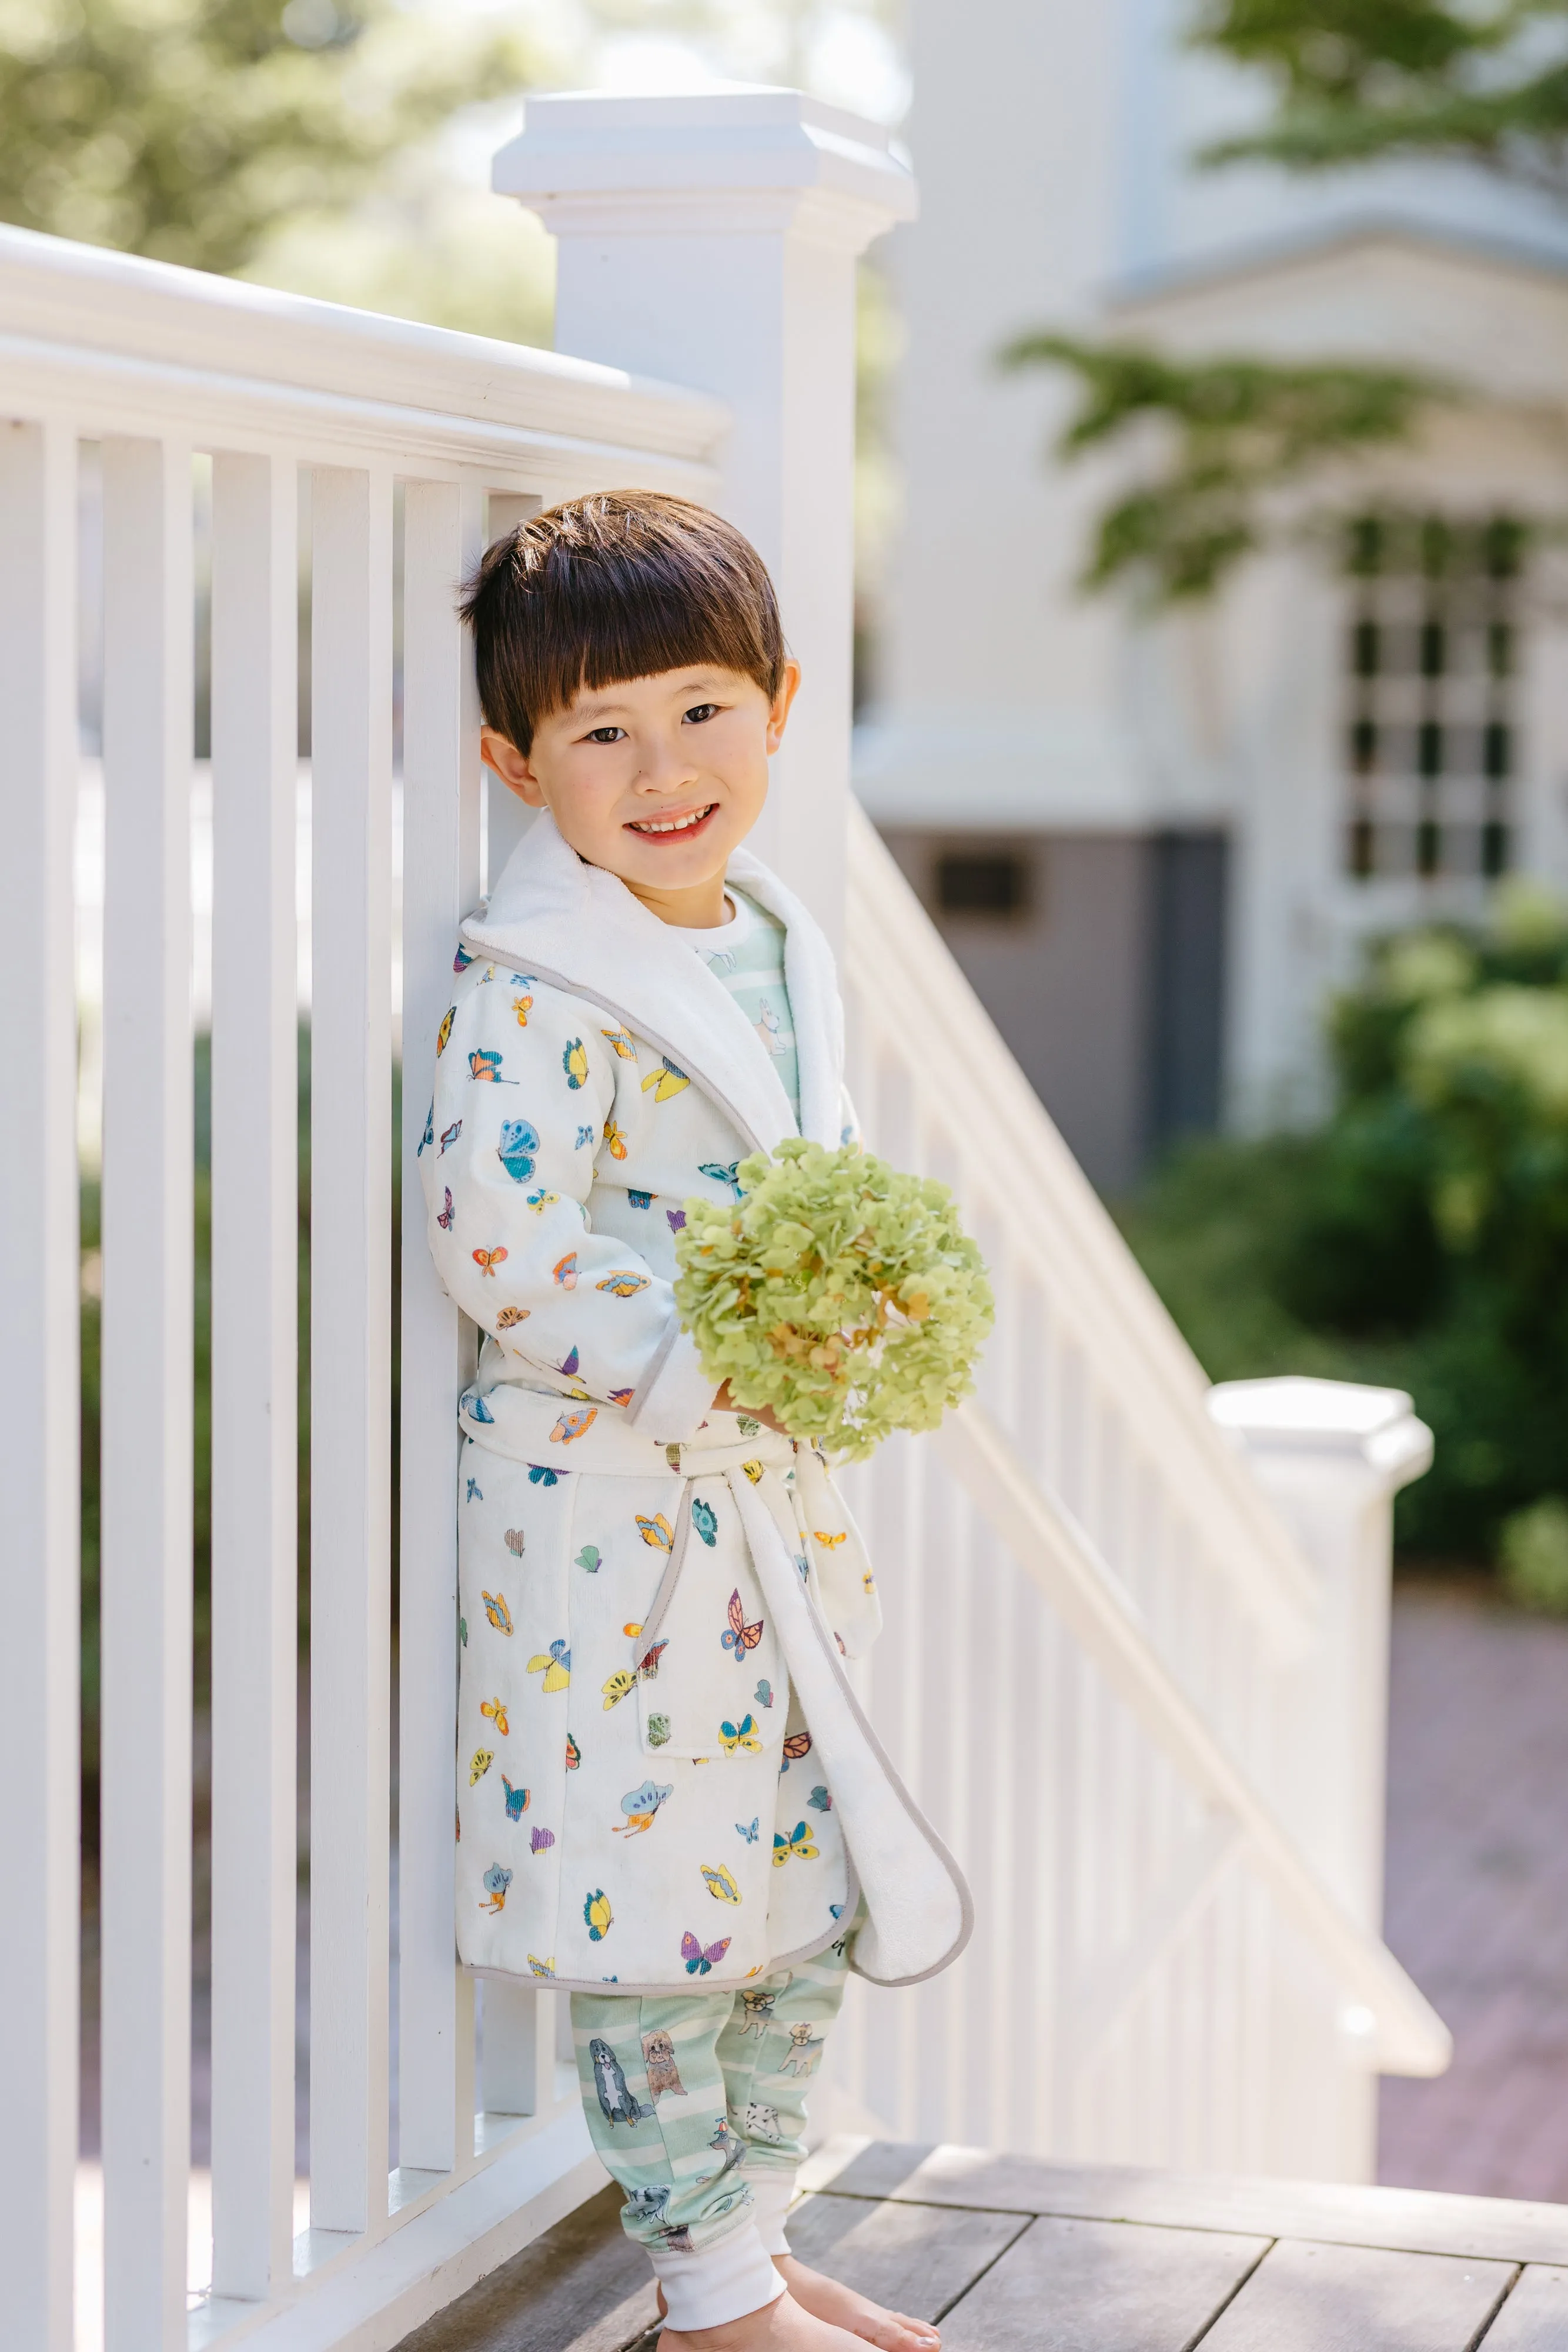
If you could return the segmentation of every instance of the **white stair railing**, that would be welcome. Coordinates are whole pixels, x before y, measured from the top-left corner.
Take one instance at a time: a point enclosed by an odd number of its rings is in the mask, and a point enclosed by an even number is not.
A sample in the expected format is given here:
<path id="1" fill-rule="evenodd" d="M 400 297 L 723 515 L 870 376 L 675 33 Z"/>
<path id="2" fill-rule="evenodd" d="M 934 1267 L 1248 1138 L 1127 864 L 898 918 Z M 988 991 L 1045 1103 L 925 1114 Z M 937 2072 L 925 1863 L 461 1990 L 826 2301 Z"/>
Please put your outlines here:
<path id="1" fill-rule="evenodd" d="M 1372 2070 L 1433 2073 L 1447 2063 L 1447 2032 L 1379 1940 L 1380 1864 L 1368 1867 L 1366 1822 L 1382 1819 L 1381 1676 L 1387 1585 L 1386 1495 L 1426 1464 L 1427 1441 L 1402 1399 L 1322 1383 L 1268 1383 L 1216 1397 L 891 857 L 859 815 L 852 821 L 846 950 L 852 1087 L 872 1148 L 953 1182 L 988 1259 L 999 1307 L 977 1398 L 951 1416 L 932 1446 L 892 1445 L 854 1478 L 889 1610 L 890 1630 L 864 1673 L 873 1717 L 977 1882 L 977 1934 L 960 1966 L 931 1986 L 855 2000 L 832 2076 L 836 2119 L 913 2139 L 956 2138 L 1064 2157 L 1368 2177 L 1372 2164 Z M 1249 1422 L 1295 1449 L 1294 1467 L 1359 1581 L 1359 1609 L 1336 1607 L 1334 1567 L 1298 1544 L 1238 1439 Z M 1343 1457 L 1359 1418 L 1376 1445 L 1340 1496 L 1333 1462 L 1313 1452 L 1312 1417 Z M 1348 1726 L 1328 1692 L 1361 1688 L 1364 1720 Z M 1358 1767 L 1345 1787 L 1341 1750 L 1354 1745 Z"/>

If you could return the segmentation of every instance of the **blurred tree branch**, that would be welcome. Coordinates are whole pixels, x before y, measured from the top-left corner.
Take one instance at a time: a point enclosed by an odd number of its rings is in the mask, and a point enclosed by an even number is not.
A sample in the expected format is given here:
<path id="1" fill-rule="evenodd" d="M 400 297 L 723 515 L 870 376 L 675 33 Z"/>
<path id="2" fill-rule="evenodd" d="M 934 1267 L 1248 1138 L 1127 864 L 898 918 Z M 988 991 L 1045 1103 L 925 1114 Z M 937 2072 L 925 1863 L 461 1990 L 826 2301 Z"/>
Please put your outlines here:
<path id="1" fill-rule="evenodd" d="M 1196 43 L 1261 70 L 1275 89 L 1276 112 L 1260 130 L 1218 142 L 1203 152 L 1207 163 L 1260 158 L 1306 170 L 1364 163 L 1395 155 L 1445 155 L 1472 160 L 1562 196 L 1568 195 L 1568 0 L 1490 0 L 1490 5 L 1448 6 L 1437 0 L 1204 0 L 1192 37 Z"/>
<path id="2" fill-rule="evenodd" d="M 302 212 L 342 211 L 365 194 L 394 157 L 437 129 L 458 107 L 523 86 L 538 53 L 517 34 L 463 18 L 422 16 L 388 0 L 0 0 L 0 217 L 21 226 L 223 273 L 243 268 L 279 222 Z"/>
<path id="3" fill-rule="evenodd" d="M 1136 587 L 1154 604 L 1170 604 L 1209 595 L 1233 565 L 1262 544 L 1268 526 L 1270 496 L 1305 480 L 1332 463 L 1404 438 L 1422 404 L 1444 394 L 1437 383 L 1406 373 L 1329 364 L 1293 366 L 1239 357 L 1183 362 L 1144 348 L 1038 332 L 1019 337 L 999 354 L 1006 370 L 1048 365 L 1064 368 L 1077 378 L 1082 399 L 1056 445 L 1064 458 L 1137 436 L 1155 442 L 1157 460 L 1142 482 L 1111 502 L 1099 518 L 1082 583 L 1092 591 L 1120 583 Z"/>
<path id="4" fill-rule="evenodd" d="M 1428 403 L 1458 397 L 1456 388 L 1397 371 L 1331 363 L 1294 367 L 1240 357 L 1183 364 L 1149 347 L 1040 333 L 1019 337 L 999 355 L 1004 367 L 1056 364 L 1079 377 L 1084 402 L 1057 446 L 1067 458 L 1108 443 L 1154 442 L 1157 454 L 1139 483 L 1102 513 L 1082 578 L 1087 588 L 1136 583 L 1157 604 L 1207 595 L 1270 536 L 1278 492 L 1304 488 L 1333 462 L 1407 438 Z M 1199 0 L 1190 41 L 1264 75 L 1274 91 L 1274 113 L 1256 130 L 1213 143 L 1199 159 L 1209 166 L 1258 159 L 1301 171 L 1368 164 L 1396 154 L 1465 158 L 1568 199 L 1568 0 Z"/>

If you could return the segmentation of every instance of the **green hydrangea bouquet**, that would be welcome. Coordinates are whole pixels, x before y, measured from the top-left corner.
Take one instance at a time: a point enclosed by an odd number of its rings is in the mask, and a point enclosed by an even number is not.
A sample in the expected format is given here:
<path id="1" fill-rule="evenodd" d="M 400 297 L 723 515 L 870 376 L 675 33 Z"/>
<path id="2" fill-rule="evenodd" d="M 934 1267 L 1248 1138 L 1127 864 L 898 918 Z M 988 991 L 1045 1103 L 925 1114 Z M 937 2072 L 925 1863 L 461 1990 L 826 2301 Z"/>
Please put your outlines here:
<path id="1" fill-rule="evenodd" d="M 857 1148 L 833 1149 L 791 1138 L 771 1157 L 758 1153 L 739 1163 L 734 1203 L 690 1199 L 677 1240 L 676 1303 L 707 1371 L 743 1409 L 768 1408 L 787 1432 L 851 1459 L 864 1458 L 893 1430 L 929 1431 L 972 1386 L 972 1366 L 993 1321 L 994 1303 L 977 1246 L 961 1229 L 949 1189 L 936 1180 L 901 1173 Z"/>

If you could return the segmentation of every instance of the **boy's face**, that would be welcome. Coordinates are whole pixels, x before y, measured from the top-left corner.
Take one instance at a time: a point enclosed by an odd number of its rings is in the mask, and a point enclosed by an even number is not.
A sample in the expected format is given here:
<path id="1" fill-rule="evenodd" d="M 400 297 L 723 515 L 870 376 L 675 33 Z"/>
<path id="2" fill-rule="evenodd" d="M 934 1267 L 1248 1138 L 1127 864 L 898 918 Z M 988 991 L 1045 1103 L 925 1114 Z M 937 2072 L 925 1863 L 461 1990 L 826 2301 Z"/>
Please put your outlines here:
<path id="1" fill-rule="evenodd" d="M 781 740 L 800 673 L 791 661 L 773 703 L 752 679 L 732 671 L 699 667 L 655 674 L 580 693 L 570 707 L 539 721 L 526 756 L 493 728 L 482 730 L 482 756 L 511 791 L 530 806 L 549 807 L 565 841 L 586 861 L 613 873 L 661 919 L 687 927 L 716 926 L 724 920 L 723 877 L 727 857 L 758 822 L 768 791 L 768 760 Z"/>

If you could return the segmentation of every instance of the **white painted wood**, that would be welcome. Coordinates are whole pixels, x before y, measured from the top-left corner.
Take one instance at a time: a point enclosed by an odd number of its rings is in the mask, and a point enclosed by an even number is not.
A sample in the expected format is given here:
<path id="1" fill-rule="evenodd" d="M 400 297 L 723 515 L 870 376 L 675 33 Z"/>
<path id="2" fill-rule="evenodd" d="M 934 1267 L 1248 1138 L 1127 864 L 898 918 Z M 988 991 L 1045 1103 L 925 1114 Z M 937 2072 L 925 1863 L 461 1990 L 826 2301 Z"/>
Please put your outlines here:
<path id="1" fill-rule="evenodd" d="M 76 440 L 68 422 L 0 424 L 0 709 L 7 714 L 0 777 L 0 1097 L 27 1146 L 0 1164 L 0 1493 L 5 1496 L 0 1568 L 0 1881 L 11 1893 L 0 1948 L 0 2078 L 7 2085 L 5 2123 L 0 2130 L 0 2271 L 9 2326 L 33 2352 L 71 2352 L 72 2208 L 77 2132 L 78 1855 L 78 1239 L 73 861 L 76 794 Z"/>
<path id="2" fill-rule="evenodd" d="M 391 903 L 392 483 L 382 467 L 317 469 L 313 482 L 312 719 L 311 1328 L 311 1895 L 310 2177 L 312 2228 L 356 2231 L 385 2225 L 388 2158 L 388 1812 L 390 1660 Z"/>
<path id="3" fill-rule="evenodd" d="M 803 680 L 756 845 L 803 897 L 836 944 L 843 932 L 852 602 L 854 260 L 870 241 L 915 212 L 915 182 L 890 150 L 888 131 L 787 89 L 674 97 L 528 97 L 522 133 L 496 157 L 493 184 L 536 212 L 559 240 L 556 336 L 566 349 L 640 373 L 696 383 L 725 400 L 735 411 L 716 503 L 747 532 L 770 568 Z"/>
<path id="4" fill-rule="evenodd" d="M 541 1993 L 535 1986 L 490 1979 L 483 1985 L 482 2107 L 488 2116 L 531 2116 L 553 2105 L 557 2005 L 565 2006 L 565 1997 Z"/>
<path id="5" fill-rule="evenodd" d="M 294 2165 L 297 1607 L 296 1424 L 298 1234 L 296 929 L 298 538 L 296 467 L 285 458 L 219 454 L 214 461 L 212 628 L 213 956 L 212 2149 L 214 2292 L 260 2301 L 290 2275 Z"/>
<path id="6" fill-rule="evenodd" d="M 402 1032 L 407 1082 L 402 1098 L 400 1682 L 400 2157 L 402 2167 L 448 2171 L 473 2159 L 473 1985 L 455 1968 L 454 1918 L 457 1584 L 456 1580 L 457 1400 L 475 1365 L 475 1333 L 441 1288 L 428 1246 L 418 1159 L 437 1029 L 449 1002 L 457 924 L 478 898 L 480 766 L 471 655 L 455 614 L 456 587 L 481 551 L 485 520 L 482 482 L 409 484 L 405 493 L 403 591 L 404 704 Z"/>
<path id="7" fill-rule="evenodd" d="M 109 2352 L 170 2352 L 183 2338 L 190 2060 L 192 1177 L 190 802 L 192 758 L 192 475 L 188 444 L 112 438 L 103 447 L 105 876 L 102 1412 L 102 2136 L 105 2208 L 105 2343 Z"/>

